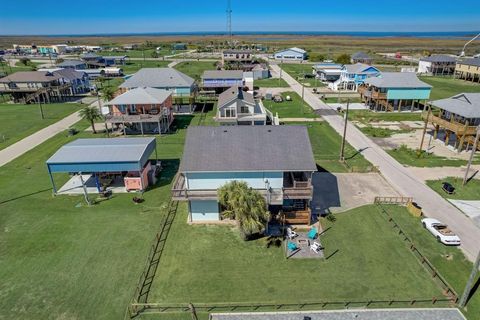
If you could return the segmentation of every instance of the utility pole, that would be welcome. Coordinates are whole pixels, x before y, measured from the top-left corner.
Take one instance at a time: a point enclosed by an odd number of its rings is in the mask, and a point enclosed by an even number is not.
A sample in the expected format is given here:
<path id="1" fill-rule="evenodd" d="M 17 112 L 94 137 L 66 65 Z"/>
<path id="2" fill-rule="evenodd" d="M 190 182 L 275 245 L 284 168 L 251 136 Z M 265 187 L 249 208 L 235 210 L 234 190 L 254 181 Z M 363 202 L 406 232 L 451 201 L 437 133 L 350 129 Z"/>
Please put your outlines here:
<path id="1" fill-rule="evenodd" d="M 304 97 L 305 85 L 303 80 L 302 85 L 302 97 L 301 112 L 303 116 L 305 106 L 305 102 Z"/>
<path id="2" fill-rule="evenodd" d="M 428 110 L 427 113 L 427 117 L 426 117 L 424 125 L 423 132 L 419 149 L 417 150 L 417 154 L 419 157 L 423 149 L 424 138 L 425 136 L 427 127 L 431 112 L 431 107 L 429 106 L 427 106 Z"/>
<path id="3" fill-rule="evenodd" d="M 480 250 L 477 255 L 476 262 L 474 263 L 473 268 L 467 283 L 464 291 L 460 300 L 459 305 L 462 308 L 466 306 L 469 297 L 473 286 L 473 283 L 478 272 L 478 270 L 480 266 Z"/>
<path id="4" fill-rule="evenodd" d="M 348 122 L 349 102 L 350 98 L 347 98 L 346 113 L 345 111 L 344 122 L 344 128 L 342 140 L 340 157 L 340 161 L 345 162 L 344 152 L 346 139 L 346 135 Z"/>
<path id="5" fill-rule="evenodd" d="M 43 120 L 45 119 L 43 110 L 42 103 L 40 99 L 41 98 L 38 98 L 39 104 L 40 113 L 41 115 L 41 119 Z"/>
<path id="6" fill-rule="evenodd" d="M 281 60 L 280 67 L 279 83 L 279 87 L 282 79 L 282 70 L 283 72 L 282 67 L 283 60 Z"/>
<path id="7" fill-rule="evenodd" d="M 227 33 L 229 37 L 230 44 L 232 47 L 233 43 L 232 24 L 232 15 L 231 0 L 228 0 L 227 3 L 227 8 L 226 12 L 227 16 Z"/>
<path id="8" fill-rule="evenodd" d="M 472 151 L 468 162 L 465 174 L 463 181 L 463 186 L 467 183 L 469 172 L 473 159 L 473 158 L 478 146 L 478 142 L 480 138 L 480 124 L 477 128 L 477 132 L 475 138 Z"/>
<path id="9" fill-rule="evenodd" d="M 105 129 L 107 134 L 107 138 L 111 137 L 109 135 L 109 131 L 106 120 L 106 115 L 103 115 L 101 103 L 100 100 L 100 93 L 97 93 L 97 99 L 98 107 L 100 112 L 103 116 L 104 120 Z"/>
<path id="10" fill-rule="evenodd" d="M 77 174 L 79 175 L 83 190 L 84 194 L 84 196 L 85 200 L 90 207 L 91 203 L 89 199 L 87 189 L 83 179 L 82 173 L 80 172 Z"/>

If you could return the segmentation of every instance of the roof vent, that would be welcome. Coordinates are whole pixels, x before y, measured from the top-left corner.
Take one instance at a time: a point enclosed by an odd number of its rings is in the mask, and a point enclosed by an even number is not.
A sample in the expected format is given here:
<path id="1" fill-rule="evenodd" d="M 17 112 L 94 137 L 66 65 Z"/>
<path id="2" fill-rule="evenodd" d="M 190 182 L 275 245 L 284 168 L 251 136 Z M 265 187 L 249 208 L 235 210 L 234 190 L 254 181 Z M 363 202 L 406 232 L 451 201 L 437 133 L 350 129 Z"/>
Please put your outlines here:
<path id="1" fill-rule="evenodd" d="M 271 129 L 268 129 L 267 132 L 272 132 Z"/>
<path id="2" fill-rule="evenodd" d="M 223 130 L 224 133 L 227 133 L 229 131 L 227 130 Z"/>

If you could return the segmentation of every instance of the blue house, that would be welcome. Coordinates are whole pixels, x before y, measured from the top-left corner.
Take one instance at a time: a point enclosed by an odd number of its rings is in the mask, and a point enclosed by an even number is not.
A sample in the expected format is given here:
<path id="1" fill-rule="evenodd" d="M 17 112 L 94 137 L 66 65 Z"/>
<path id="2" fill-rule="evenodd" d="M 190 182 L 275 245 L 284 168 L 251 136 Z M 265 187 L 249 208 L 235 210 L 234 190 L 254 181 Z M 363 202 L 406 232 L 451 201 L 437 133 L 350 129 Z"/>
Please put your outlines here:
<path id="1" fill-rule="evenodd" d="M 302 61 L 307 59 L 307 52 L 300 48 L 295 47 L 283 50 L 282 50 L 275 53 L 274 56 L 275 60 L 294 61 Z"/>
<path id="2" fill-rule="evenodd" d="M 377 77 L 366 79 L 363 84 L 359 87 L 358 92 L 360 93 L 362 101 L 373 110 L 378 111 L 412 111 L 422 109 L 425 105 L 430 96 L 432 86 L 418 79 L 415 73 L 411 72 L 383 72 Z"/>
<path id="3" fill-rule="evenodd" d="M 233 87 L 244 87 L 244 79 L 242 70 L 206 70 L 202 75 L 202 86 L 207 89 L 216 90 L 220 90 L 221 93 L 225 89 Z"/>
<path id="4" fill-rule="evenodd" d="M 380 74 L 380 70 L 375 67 L 366 64 L 361 63 L 349 64 L 343 66 L 340 73 L 340 78 L 336 81 L 328 85 L 330 88 L 336 91 L 345 90 L 356 91 L 359 85 L 361 85 L 365 80 L 369 78 L 378 76 Z"/>
<path id="5" fill-rule="evenodd" d="M 306 126 L 247 126 L 213 127 L 190 126 L 187 132 L 185 147 L 179 170 L 172 187 L 172 197 L 176 200 L 188 201 L 190 222 L 213 222 L 222 220 L 221 211 L 216 190 L 231 181 L 244 181 L 252 188 L 259 191 L 265 198 L 270 212 L 282 215 L 287 223 L 309 224 L 311 220 L 310 202 L 313 196 L 312 174 L 317 170 Z"/>
<path id="6" fill-rule="evenodd" d="M 149 87 L 159 89 L 163 89 L 172 92 L 174 98 L 177 97 L 190 97 L 195 93 L 196 89 L 195 80 L 192 78 L 173 68 L 142 68 L 118 87 L 124 92 L 139 87 Z"/>

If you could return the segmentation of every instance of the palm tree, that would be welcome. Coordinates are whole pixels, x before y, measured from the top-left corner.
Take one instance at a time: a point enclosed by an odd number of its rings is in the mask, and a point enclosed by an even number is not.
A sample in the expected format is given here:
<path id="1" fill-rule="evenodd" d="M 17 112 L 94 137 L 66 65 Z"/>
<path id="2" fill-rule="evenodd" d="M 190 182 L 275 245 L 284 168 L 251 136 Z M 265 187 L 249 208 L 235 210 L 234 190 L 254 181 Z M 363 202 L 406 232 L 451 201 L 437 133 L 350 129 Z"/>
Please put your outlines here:
<path id="1" fill-rule="evenodd" d="M 112 100 L 115 96 L 115 92 L 113 88 L 111 87 L 106 87 L 102 89 L 102 96 L 104 101 L 106 102 Z"/>
<path id="2" fill-rule="evenodd" d="M 243 238 L 246 240 L 252 235 L 263 231 L 270 215 L 266 208 L 267 207 L 265 199 L 258 191 L 248 187 L 247 182 L 232 181 L 221 187 L 218 191 L 219 201 L 224 209 L 222 213 L 223 217 L 235 220 Z"/>
<path id="3" fill-rule="evenodd" d="M 86 107 L 80 110 L 80 116 L 84 119 L 90 122 L 92 129 L 93 133 L 95 134 L 97 133 L 95 127 L 95 121 L 102 118 L 102 116 L 98 108 L 96 107 Z"/>

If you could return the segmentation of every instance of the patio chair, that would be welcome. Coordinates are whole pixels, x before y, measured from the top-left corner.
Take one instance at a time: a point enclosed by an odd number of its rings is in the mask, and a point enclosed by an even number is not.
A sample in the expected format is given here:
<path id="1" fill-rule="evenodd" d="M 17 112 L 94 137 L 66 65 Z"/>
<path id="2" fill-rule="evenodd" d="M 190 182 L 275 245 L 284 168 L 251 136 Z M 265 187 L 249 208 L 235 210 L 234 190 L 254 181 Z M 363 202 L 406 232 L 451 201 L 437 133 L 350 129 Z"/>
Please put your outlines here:
<path id="1" fill-rule="evenodd" d="M 314 228 L 311 228 L 307 235 L 308 238 L 312 240 L 316 239 L 318 234 L 318 230 L 317 229 L 313 227 Z"/>
<path id="2" fill-rule="evenodd" d="M 288 239 L 292 240 L 293 239 L 299 235 L 289 227 L 287 229 L 287 235 Z"/>
<path id="3" fill-rule="evenodd" d="M 299 249 L 297 245 L 294 243 L 289 241 L 287 244 L 287 248 L 291 251 L 294 251 Z"/>
<path id="4" fill-rule="evenodd" d="M 318 242 L 314 242 L 310 245 L 310 249 L 317 253 L 320 253 L 323 249 L 323 248 Z"/>

